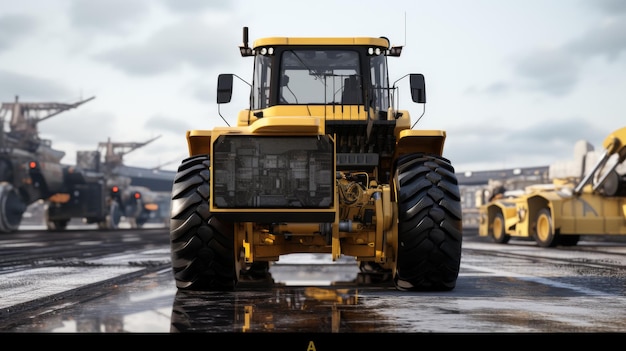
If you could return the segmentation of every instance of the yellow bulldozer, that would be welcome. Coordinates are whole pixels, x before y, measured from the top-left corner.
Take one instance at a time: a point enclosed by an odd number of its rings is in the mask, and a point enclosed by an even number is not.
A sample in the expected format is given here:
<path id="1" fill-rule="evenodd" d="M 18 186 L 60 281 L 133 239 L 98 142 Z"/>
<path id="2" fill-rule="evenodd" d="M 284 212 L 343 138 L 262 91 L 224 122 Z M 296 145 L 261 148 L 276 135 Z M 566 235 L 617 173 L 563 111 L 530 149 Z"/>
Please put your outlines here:
<path id="1" fill-rule="evenodd" d="M 550 166 L 551 184 L 530 185 L 520 194 L 507 197 L 506 192 L 479 206 L 479 236 L 491 237 L 495 243 L 508 243 L 511 238 L 534 239 L 540 247 L 575 246 L 583 235 L 626 235 L 626 147 L 626 126 L 609 133 L 603 142 L 603 150 L 599 153 L 584 141 L 576 147 L 575 157 L 574 161 L 558 162 Z"/>
<path id="2" fill-rule="evenodd" d="M 442 155 L 446 133 L 441 130 L 414 130 L 409 112 L 396 107 L 400 90 L 395 84 L 408 77 L 412 102 L 426 103 L 423 74 L 407 74 L 391 85 L 388 73 L 388 58 L 400 57 L 402 46 L 392 46 L 386 37 L 271 37 L 258 39 L 248 46 L 248 28 L 244 27 L 240 56 L 254 58 L 253 77 L 249 93 L 249 106 L 238 113 L 235 126 L 228 125 L 207 130 L 189 130 L 186 134 L 189 155 L 179 165 L 172 189 L 170 228 L 172 266 L 177 288 L 185 290 L 234 290 L 243 271 L 264 272 L 283 255 L 299 253 L 329 254 L 335 260 L 342 256 L 352 256 L 363 272 L 384 271 L 399 291 L 448 291 L 455 287 L 461 260 L 462 234 L 462 215 L 458 182 L 452 164 Z M 234 77 L 244 80 L 233 74 L 219 74 L 217 81 L 217 105 L 231 102 Z"/>

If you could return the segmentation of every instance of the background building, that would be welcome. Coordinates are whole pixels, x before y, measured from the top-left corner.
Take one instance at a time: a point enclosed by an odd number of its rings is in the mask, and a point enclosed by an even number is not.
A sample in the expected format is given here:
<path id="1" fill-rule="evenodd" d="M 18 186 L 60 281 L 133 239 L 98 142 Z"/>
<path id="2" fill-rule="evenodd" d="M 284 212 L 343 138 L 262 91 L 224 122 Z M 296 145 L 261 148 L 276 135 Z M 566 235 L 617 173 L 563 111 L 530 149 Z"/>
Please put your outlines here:
<path id="1" fill-rule="evenodd" d="M 477 207 L 489 199 L 493 192 L 500 187 L 507 191 L 520 191 L 529 185 L 545 183 L 551 182 L 549 178 L 549 166 L 541 166 L 537 167 L 518 168 L 484 171 L 460 172 L 456 173 L 460 188 L 463 214 L 463 228 L 478 227 L 478 211 Z"/>

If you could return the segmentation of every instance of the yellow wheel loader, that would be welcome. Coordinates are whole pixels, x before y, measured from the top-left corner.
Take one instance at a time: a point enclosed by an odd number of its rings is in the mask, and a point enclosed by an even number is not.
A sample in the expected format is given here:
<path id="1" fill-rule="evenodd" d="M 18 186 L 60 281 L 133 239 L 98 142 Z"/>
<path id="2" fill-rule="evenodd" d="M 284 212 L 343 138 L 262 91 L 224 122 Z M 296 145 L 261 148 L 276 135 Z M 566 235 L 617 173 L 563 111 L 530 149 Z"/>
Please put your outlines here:
<path id="1" fill-rule="evenodd" d="M 364 271 L 383 270 L 399 291 L 449 291 L 455 287 L 461 260 L 462 218 L 459 185 L 451 162 L 442 156 L 446 132 L 441 130 L 413 130 L 409 111 L 396 109 L 399 91 L 395 84 L 408 76 L 412 102 L 425 103 L 425 84 L 423 74 L 408 74 L 391 85 L 388 74 L 388 57 L 400 57 L 402 47 L 392 46 L 385 37 L 271 37 L 259 39 L 248 45 L 248 29 L 244 26 L 241 56 L 255 59 L 248 108 L 239 112 L 234 126 L 215 127 L 210 130 L 189 130 L 186 134 L 189 156 L 181 162 L 173 183 L 170 220 L 171 260 L 177 288 L 192 290 L 234 290 L 242 273 L 250 269 L 260 275 L 284 255 L 302 253 L 329 254 L 333 260 L 351 255 Z M 217 106 L 231 101 L 233 89 L 234 74 L 218 75 Z"/>
<path id="2" fill-rule="evenodd" d="M 572 246 L 577 244 L 581 235 L 626 235 L 626 148 L 626 127 L 622 127 L 609 134 L 603 142 L 603 149 L 600 154 L 584 147 L 572 163 L 564 167 L 562 163 L 557 165 L 562 169 L 574 169 L 574 172 L 557 172 L 556 164 L 550 167 L 550 172 L 561 176 L 551 176 L 553 183 L 528 186 L 522 194 L 509 197 L 505 195 L 479 206 L 479 236 L 487 236 L 497 243 L 507 243 L 512 238 L 521 238 L 534 239 L 538 245 L 543 247 Z"/>

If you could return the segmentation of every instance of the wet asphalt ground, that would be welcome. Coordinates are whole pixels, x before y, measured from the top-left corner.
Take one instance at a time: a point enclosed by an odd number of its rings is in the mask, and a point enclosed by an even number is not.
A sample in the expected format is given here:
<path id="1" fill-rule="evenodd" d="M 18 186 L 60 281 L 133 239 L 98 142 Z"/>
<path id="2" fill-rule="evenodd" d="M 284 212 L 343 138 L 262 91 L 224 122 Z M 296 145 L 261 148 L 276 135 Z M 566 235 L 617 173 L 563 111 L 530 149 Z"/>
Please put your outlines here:
<path id="1" fill-rule="evenodd" d="M 350 257 L 333 263 L 324 255 L 288 255 L 271 266 L 269 275 L 261 277 L 243 277 L 236 292 L 182 292 L 175 288 L 170 266 L 167 230 L 146 232 L 106 233 L 74 233 L 54 236 L 49 233 L 24 233 L 0 239 L 0 252 L 5 261 L 2 267 L 0 331 L 15 334 L 41 333 L 46 334 L 147 334 L 213 333 L 218 335 L 272 333 L 297 334 L 299 339 L 322 334 L 359 335 L 366 341 L 371 334 L 411 335 L 438 334 L 483 334 L 622 333 L 626 331 L 626 251 L 623 243 L 605 244 L 582 242 L 577 250 L 544 250 L 526 242 L 515 242 L 501 247 L 475 236 L 466 236 L 461 271 L 456 288 L 450 292 L 428 293 L 402 292 L 395 290 L 385 275 L 361 275 L 356 264 Z M 5 265 L 11 258 L 24 256 L 24 252 L 32 254 L 31 261 Z"/>

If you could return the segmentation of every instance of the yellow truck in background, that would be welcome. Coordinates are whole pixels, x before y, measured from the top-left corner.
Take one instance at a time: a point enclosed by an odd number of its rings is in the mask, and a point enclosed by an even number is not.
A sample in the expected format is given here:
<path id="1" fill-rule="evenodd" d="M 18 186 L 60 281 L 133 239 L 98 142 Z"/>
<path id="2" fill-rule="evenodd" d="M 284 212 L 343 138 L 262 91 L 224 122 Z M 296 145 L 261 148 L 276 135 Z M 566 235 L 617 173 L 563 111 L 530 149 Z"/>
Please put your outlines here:
<path id="1" fill-rule="evenodd" d="M 594 152 L 592 147 L 582 148 L 582 152 L 575 153 L 575 160 L 567 164 L 559 163 L 550 166 L 552 184 L 529 185 L 522 193 L 509 196 L 504 193 L 479 206 L 479 236 L 487 236 L 497 243 L 507 243 L 512 238 L 525 238 L 534 239 L 538 245 L 543 247 L 568 246 L 575 246 L 582 235 L 626 235 L 626 145 L 626 126 L 609 133 L 603 142 L 603 149 L 601 153 Z M 574 172 L 562 171 L 570 169 Z"/>

